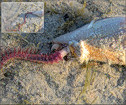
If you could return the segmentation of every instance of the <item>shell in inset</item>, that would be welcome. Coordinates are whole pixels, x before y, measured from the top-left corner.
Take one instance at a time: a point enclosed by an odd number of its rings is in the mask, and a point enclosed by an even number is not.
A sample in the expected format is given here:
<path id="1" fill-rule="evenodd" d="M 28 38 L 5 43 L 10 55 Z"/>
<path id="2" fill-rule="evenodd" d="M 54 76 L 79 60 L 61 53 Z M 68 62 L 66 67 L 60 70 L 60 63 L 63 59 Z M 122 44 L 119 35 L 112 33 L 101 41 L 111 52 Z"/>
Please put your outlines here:
<path id="1" fill-rule="evenodd" d="M 36 11 L 31 13 L 39 17 L 42 17 L 44 15 L 44 11 L 43 10 L 39 11 Z"/>

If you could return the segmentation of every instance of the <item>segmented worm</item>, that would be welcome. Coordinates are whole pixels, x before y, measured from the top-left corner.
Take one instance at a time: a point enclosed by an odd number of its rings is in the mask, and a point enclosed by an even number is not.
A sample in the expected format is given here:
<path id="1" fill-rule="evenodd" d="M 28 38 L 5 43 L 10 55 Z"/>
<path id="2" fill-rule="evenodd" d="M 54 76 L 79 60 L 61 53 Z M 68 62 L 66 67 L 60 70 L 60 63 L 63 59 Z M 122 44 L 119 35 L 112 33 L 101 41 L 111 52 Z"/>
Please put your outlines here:
<path id="1" fill-rule="evenodd" d="M 32 50 L 27 49 L 25 50 L 20 48 L 20 49 L 15 50 L 17 49 L 15 49 L 12 51 L 9 49 L 3 53 L 1 55 L 0 68 L 2 68 L 2 66 L 8 62 L 8 60 L 12 59 L 12 58 L 16 59 L 20 59 L 27 60 L 33 62 L 42 63 L 49 64 L 47 63 L 53 64 L 51 63 L 56 63 L 63 59 L 64 56 L 67 55 L 68 51 L 69 52 L 68 48 L 65 48 L 59 51 L 54 52 L 56 53 L 46 54 L 36 54 L 37 51 L 35 49 L 35 51 L 31 49 Z"/>

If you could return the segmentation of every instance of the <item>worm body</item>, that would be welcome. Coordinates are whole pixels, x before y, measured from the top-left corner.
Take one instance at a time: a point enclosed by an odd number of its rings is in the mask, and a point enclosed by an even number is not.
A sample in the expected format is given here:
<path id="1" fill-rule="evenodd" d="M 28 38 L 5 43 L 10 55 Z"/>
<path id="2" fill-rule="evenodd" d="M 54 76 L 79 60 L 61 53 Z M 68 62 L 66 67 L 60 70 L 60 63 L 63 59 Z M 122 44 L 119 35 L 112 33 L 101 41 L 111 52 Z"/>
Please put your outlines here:
<path id="1" fill-rule="evenodd" d="M 26 49 L 27 50 L 21 49 L 17 49 L 19 50 L 14 49 L 13 51 L 9 50 L 9 49 L 2 54 L 1 55 L 0 68 L 2 68 L 2 66 L 8 62 L 8 60 L 12 59 L 12 58 L 16 59 L 20 59 L 29 61 L 39 63 L 49 64 L 50 62 L 50 64 L 57 63 L 61 60 L 62 60 L 64 56 L 65 56 L 69 53 L 69 49 L 67 47 L 59 51 L 54 52 L 56 53 L 46 54 L 36 54 L 36 51 L 34 51 L 31 49 L 32 50 Z"/>

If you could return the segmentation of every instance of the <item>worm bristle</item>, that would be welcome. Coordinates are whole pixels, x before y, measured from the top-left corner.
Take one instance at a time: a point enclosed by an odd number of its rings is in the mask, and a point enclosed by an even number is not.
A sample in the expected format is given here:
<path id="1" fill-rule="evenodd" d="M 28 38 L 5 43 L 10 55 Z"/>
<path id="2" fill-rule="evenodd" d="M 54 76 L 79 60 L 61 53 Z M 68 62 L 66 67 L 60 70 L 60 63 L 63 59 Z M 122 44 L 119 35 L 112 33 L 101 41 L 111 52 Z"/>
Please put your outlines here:
<path id="1" fill-rule="evenodd" d="M 38 50 L 35 48 L 33 53 L 36 54 Z"/>
<path id="2" fill-rule="evenodd" d="M 29 53 L 32 54 L 33 52 L 33 48 L 31 48 Z"/>
<path id="3" fill-rule="evenodd" d="M 16 48 L 14 48 L 13 55 L 14 57 L 16 54 Z"/>
<path id="4" fill-rule="evenodd" d="M 21 48 L 18 48 L 17 55 L 20 54 L 21 54 Z"/>
<path id="5" fill-rule="evenodd" d="M 24 52 L 27 54 L 29 50 L 29 48 L 27 48 Z"/>

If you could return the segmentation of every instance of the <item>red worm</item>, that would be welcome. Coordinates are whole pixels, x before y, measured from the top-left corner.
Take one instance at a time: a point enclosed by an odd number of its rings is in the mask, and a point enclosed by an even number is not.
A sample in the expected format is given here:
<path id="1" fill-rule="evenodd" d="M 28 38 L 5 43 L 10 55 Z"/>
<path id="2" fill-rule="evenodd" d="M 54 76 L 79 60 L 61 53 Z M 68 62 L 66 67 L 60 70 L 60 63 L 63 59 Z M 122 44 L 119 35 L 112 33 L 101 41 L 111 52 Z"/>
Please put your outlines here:
<path id="1" fill-rule="evenodd" d="M 32 12 L 27 12 L 25 15 L 23 23 L 22 23 L 18 25 L 18 29 L 9 29 L 6 31 L 20 31 L 21 27 L 26 23 L 26 18 L 28 14 L 32 14 Z"/>
<path id="2" fill-rule="evenodd" d="M 0 70 L 3 66 L 3 65 L 7 63 L 9 59 L 10 60 L 11 58 L 20 59 L 27 60 L 33 62 L 39 63 L 43 63 L 48 64 L 46 63 L 51 63 L 51 64 L 56 62 L 56 63 L 63 59 L 62 52 L 60 51 L 54 52 L 56 53 L 46 54 L 36 54 L 37 51 L 35 49 L 34 52 L 32 48 L 31 50 L 27 49 L 25 50 L 20 48 L 20 49 L 17 50 L 15 49 L 12 51 L 9 49 L 3 53 L 1 55 L 0 66 Z"/>

